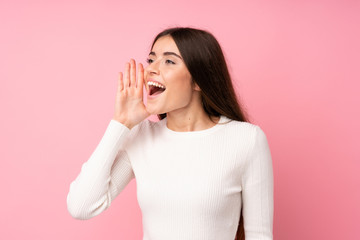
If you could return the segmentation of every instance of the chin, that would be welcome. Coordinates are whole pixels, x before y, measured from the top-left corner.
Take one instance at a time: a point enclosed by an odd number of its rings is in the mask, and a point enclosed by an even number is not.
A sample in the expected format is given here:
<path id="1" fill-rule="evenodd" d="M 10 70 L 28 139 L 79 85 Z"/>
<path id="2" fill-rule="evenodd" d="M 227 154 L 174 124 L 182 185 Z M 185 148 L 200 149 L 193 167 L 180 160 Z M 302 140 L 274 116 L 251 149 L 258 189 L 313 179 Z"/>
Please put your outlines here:
<path id="1" fill-rule="evenodd" d="M 151 107 L 153 106 L 150 105 L 146 106 L 146 108 L 147 112 L 151 114 L 152 115 L 156 115 L 164 113 L 164 111 L 159 110 L 161 109 L 156 109 L 156 107 Z"/>

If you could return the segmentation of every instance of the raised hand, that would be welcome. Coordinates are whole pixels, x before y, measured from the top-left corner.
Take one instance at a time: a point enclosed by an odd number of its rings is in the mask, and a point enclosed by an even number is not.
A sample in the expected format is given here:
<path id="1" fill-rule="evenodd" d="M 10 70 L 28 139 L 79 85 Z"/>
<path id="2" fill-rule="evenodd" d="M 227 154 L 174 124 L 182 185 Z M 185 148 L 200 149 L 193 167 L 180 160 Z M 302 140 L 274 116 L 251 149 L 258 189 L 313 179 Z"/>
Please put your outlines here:
<path id="1" fill-rule="evenodd" d="M 119 73 L 118 86 L 116 94 L 115 111 L 113 119 L 125 125 L 130 129 L 142 121 L 151 114 L 147 112 L 146 107 L 143 102 L 144 71 L 143 65 L 139 62 L 138 67 L 137 80 L 136 77 L 136 63 L 134 59 L 129 60 L 131 61 L 125 64 L 125 69 L 124 74 L 121 72 Z"/>

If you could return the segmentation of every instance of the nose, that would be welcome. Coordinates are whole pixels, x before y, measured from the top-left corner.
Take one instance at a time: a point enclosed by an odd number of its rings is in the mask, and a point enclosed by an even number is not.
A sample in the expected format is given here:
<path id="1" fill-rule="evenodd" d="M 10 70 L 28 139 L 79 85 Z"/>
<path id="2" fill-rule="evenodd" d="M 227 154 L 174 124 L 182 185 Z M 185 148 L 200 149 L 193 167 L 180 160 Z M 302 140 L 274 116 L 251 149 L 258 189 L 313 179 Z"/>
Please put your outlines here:
<path id="1" fill-rule="evenodd" d="M 146 73 L 151 75 L 154 74 L 159 74 L 159 62 L 155 60 L 145 68 Z"/>

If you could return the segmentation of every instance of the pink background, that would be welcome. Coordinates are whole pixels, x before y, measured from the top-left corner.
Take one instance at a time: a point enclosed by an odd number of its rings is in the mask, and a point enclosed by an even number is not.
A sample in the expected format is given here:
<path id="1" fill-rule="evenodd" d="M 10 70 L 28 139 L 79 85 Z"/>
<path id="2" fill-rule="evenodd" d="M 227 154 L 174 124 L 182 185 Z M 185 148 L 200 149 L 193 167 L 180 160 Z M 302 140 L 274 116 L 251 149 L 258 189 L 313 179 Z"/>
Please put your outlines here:
<path id="1" fill-rule="evenodd" d="M 101 138 L 112 116 L 118 72 L 123 70 L 125 62 L 132 58 L 144 63 L 153 37 L 164 28 L 176 26 L 190 26 L 209 30 L 216 36 L 223 48 L 240 97 L 251 117 L 252 122 L 261 126 L 267 135 L 273 157 L 275 188 L 274 240 L 360 239 L 359 227 L 360 211 L 360 156 L 359 152 L 360 78 L 360 5 L 359 1 L 218 1 L 214 3 L 207 1 L 107 1 L 6 1 L 0 1 L 0 115 L 0 156 L 1 162 L 0 239 L 142 239 L 141 213 L 136 200 L 136 181 L 132 181 L 107 210 L 97 217 L 87 221 L 74 220 L 67 212 L 66 199 L 70 183 L 78 175 L 81 166 L 89 157 Z"/>

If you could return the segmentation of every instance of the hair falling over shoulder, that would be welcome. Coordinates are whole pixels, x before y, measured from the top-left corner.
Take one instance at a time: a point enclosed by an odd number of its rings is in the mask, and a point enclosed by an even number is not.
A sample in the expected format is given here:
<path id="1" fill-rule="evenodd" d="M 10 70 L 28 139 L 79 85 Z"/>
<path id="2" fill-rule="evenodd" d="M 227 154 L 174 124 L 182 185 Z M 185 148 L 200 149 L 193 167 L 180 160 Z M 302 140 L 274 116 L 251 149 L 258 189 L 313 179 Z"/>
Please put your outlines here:
<path id="1" fill-rule="evenodd" d="M 244 224 L 243 221 L 242 211 L 241 210 L 239 224 L 238 226 L 237 233 L 236 232 L 235 239 L 233 240 L 245 240 Z"/>

